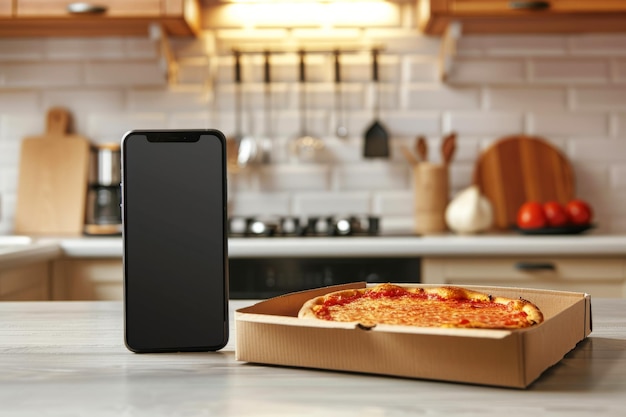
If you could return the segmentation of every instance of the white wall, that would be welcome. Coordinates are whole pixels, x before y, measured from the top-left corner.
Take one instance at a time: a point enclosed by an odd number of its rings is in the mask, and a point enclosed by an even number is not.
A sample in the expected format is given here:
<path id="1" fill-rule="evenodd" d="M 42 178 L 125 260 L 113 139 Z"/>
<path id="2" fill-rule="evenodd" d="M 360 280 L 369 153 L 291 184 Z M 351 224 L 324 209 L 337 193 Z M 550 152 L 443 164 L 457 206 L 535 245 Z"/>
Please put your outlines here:
<path id="1" fill-rule="evenodd" d="M 296 165 L 289 160 L 286 144 L 300 132 L 296 53 L 277 54 L 272 57 L 272 102 L 273 162 L 230 177 L 231 211 L 235 214 L 284 214 L 375 213 L 384 216 L 383 225 L 411 228 L 413 199 L 410 169 L 399 150 L 399 145 L 412 145 L 416 135 L 427 135 L 432 160 L 440 160 L 439 146 L 442 136 L 453 130 L 459 133 L 459 148 L 451 168 L 452 193 L 470 184 L 475 157 L 493 141 L 509 134 L 523 133 L 543 136 L 562 150 L 575 168 L 578 196 L 593 203 L 600 232 L 626 232 L 626 94 L 626 35 L 463 36 L 450 82 L 445 85 L 438 80 L 439 39 L 421 36 L 415 26 L 415 12 L 412 3 L 389 3 L 381 18 L 355 22 L 335 13 L 329 23 L 328 13 L 294 22 L 291 29 L 280 27 L 268 18 L 250 28 L 226 12 L 234 5 L 217 7 L 205 20 L 205 31 L 197 40 L 173 40 L 174 49 L 181 65 L 177 84 L 167 86 L 156 44 L 146 38 L 42 38 L 0 39 L 0 197 L 2 201 L 0 232 L 11 232 L 15 207 L 20 138 L 43 133 L 45 109 L 58 105 L 67 107 L 73 114 L 75 131 L 97 142 L 118 141 L 126 130 L 143 128 L 216 128 L 231 136 L 235 132 L 233 70 L 229 47 L 238 46 L 260 51 L 265 47 L 295 50 L 298 45 L 327 51 L 338 45 L 363 51 L 342 56 L 349 139 L 335 138 L 334 92 L 331 53 L 312 53 L 307 57 L 309 124 L 311 131 L 325 140 L 327 162 Z M 362 134 L 371 121 L 375 90 L 370 80 L 370 57 L 367 45 L 384 45 L 381 55 L 381 119 L 392 135 L 392 156 L 390 160 L 363 160 L 362 155 Z M 249 105 L 244 115 L 245 126 L 253 126 L 252 133 L 261 137 L 266 131 L 263 108 L 262 55 L 244 55 L 244 94 Z"/>

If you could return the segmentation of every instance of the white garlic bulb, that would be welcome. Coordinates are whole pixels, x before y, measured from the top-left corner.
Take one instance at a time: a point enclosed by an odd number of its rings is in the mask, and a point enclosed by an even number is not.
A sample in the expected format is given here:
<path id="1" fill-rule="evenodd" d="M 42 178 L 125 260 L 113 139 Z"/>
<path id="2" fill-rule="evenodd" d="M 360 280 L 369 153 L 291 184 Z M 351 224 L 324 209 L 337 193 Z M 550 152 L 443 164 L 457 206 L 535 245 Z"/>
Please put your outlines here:
<path id="1" fill-rule="evenodd" d="M 487 230 L 492 226 L 494 218 L 492 206 L 488 199 L 481 194 L 477 186 L 473 185 L 459 192 L 446 208 L 445 219 L 449 229 L 457 233 L 466 234 L 478 233 Z"/>

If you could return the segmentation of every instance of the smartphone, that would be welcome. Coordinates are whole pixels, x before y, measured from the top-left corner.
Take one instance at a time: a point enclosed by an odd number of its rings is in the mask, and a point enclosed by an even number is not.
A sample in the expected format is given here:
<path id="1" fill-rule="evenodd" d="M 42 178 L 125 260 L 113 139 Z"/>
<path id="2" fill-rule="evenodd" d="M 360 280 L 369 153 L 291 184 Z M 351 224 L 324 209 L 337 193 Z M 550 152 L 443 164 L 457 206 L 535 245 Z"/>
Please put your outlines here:
<path id="1" fill-rule="evenodd" d="M 227 344 L 229 327 L 228 312 L 228 277 L 226 216 L 227 212 L 226 156 L 224 135 L 216 130 L 173 130 L 169 131 L 130 131 L 122 138 L 122 196 L 125 342 L 128 349 L 134 352 L 170 352 L 219 350 Z"/>

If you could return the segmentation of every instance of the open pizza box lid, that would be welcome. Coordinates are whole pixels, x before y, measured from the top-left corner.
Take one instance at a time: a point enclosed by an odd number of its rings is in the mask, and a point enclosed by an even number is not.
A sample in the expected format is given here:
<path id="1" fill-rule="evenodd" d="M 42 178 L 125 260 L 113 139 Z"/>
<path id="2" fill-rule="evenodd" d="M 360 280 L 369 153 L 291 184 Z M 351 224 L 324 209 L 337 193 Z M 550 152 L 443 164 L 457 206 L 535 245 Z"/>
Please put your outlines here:
<path id="1" fill-rule="evenodd" d="M 462 286 L 486 293 L 513 298 L 522 297 L 536 304 L 544 313 L 544 322 L 531 328 L 515 330 L 453 329 L 382 325 L 367 330 L 354 323 L 339 323 L 297 318 L 298 311 L 307 300 L 333 291 L 365 287 L 366 283 L 360 282 L 293 293 L 266 300 L 236 311 L 236 360 L 257 363 L 376 374 L 522 388 L 527 387 L 548 368 L 558 362 L 591 332 L 591 312 L 590 295 L 580 293 L 500 287 Z M 434 287 L 438 285 L 414 284 L 421 287 Z"/>

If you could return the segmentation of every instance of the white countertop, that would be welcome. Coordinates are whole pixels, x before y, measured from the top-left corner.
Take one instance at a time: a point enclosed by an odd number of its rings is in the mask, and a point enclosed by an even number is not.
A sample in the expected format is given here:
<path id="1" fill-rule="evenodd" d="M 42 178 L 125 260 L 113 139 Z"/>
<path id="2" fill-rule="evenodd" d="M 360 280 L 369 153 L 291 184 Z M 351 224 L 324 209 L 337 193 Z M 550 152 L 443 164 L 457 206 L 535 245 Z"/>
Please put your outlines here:
<path id="1" fill-rule="evenodd" d="M 319 237 L 297 238 L 229 238 L 229 256 L 234 258 L 239 257 L 310 257 L 323 256 L 327 257 L 350 256 L 399 256 L 504 255 L 626 255 L 626 235 L 534 236 L 512 234 L 508 235 L 491 235 L 461 236 L 451 235 L 416 237 L 347 237 L 325 238 Z M 59 240 L 60 247 L 67 256 L 76 257 L 122 257 L 122 238 L 76 238 Z"/>
<path id="2" fill-rule="evenodd" d="M 347 373 L 249 364 L 236 361 L 234 351 L 236 333 L 232 329 L 230 343 L 218 353 L 162 354 L 133 354 L 124 348 L 122 302 L 0 302 L 0 415 L 13 417 L 50 416 L 273 416 L 340 416 L 344 417 L 405 416 L 500 416 L 504 415 L 563 416 L 590 415 L 623 416 L 626 390 L 626 299 L 593 299 L 593 333 L 528 388 L 522 390 Z M 250 303 L 245 301 L 231 301 L 231 312 Z"/>
<path id="3" fill-rule="evenodd" d="M 319 237 L 297 238 L 229 238 L 229 258 L 251 257 L 359 257 L 481 256 L 576 256 L 580 255 L 597 256 L 626 256 L 626 235 L 532 236 L 512 234 L 464 236 L 450 235 L 415 237 L 345 237 L 327 238 Z M 123 250 L 122 237 L 55 237 L 37 238 L 0 236 L 0 262 L 4 267 L 9 262 L 17 262 L 21 260 L 52 259 L 61 255 L 80 258 L 121 258 Z"/>

